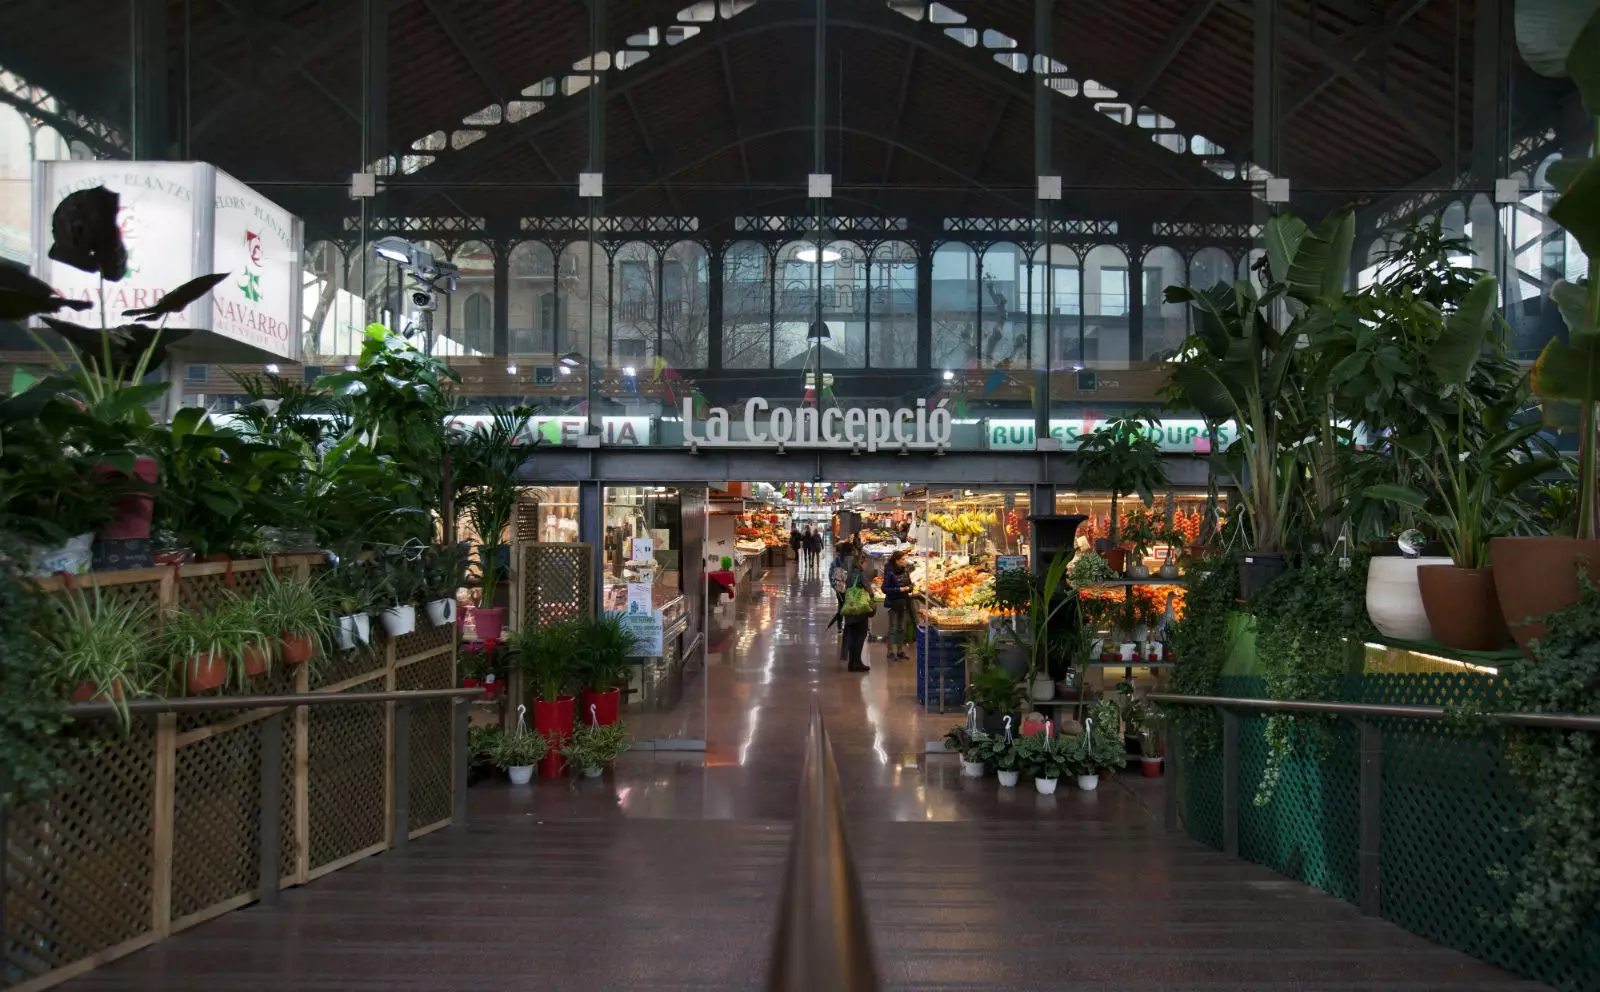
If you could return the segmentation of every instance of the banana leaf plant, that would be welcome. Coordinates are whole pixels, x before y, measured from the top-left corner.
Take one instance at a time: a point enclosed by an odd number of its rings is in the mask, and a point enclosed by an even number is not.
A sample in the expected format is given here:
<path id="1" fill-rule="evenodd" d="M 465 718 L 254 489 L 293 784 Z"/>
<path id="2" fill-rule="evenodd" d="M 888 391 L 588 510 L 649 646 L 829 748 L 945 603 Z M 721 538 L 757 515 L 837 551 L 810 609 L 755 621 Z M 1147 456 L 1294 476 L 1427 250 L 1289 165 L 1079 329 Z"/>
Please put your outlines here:
<path id="1" fill-rule="evenodd" d="M 1548 215 L 1574 237 L 1589 261 L 1586 280 L 1557 283 L 1550 293 L 1569 330 L 1569 341 L 1550 340 L 1535 366 L 1532 377 L 1534 391 L 1546 404 L 1547 420 L 1554 426 L 1578 426 L 1579 442 L 1577 538 L 1600 538 L 1600 483 L 1600 454 L 1597 450 L 1597 432 L 1600 428 L 1600 157 L 1563 159 L 1552 164 L 1546 175 L 1559 194 Z M 1592 137 L 1600 137 L 1600 3 L 1571 0 L 1516 0 L 1515 27 L 1519 50 L 1528 65 L 1543 76 L 1573 79 L 1593 126 Z"/>
<path id="2" fill-rule="evenodd" d="M 1530 391 L 1526 377 L 1494 403 L 1479 404 L 1467 385 L 1497 320 L 1498 283 L 1491 275 L 1480 278 L 1458 308 L 1443 319 L 1442 330 L 1427 351 L 1426 360 L 1455 413 L 1429 416 L 1426 433 L 1396 438 L 1394 442 L 1424 468 L 1425 485 L 1421 488 L 1388 482 L 1367 487 L 1367 495 L 1403 507 L 1434 526 L 1457 567 L 1474 569 L 1488 566 L 1490 540 L 1525 530 L 1532 515 L 1516 493 L 1526 483 L 1561 466 L 1558 459 L 1546 455 L 1537 440 L 1544 426 L 1536 421 L 1515 426 L 1514 419 Z M 1469 418 L 1477 421 L 1481 431 L 1469 431 Z"/>

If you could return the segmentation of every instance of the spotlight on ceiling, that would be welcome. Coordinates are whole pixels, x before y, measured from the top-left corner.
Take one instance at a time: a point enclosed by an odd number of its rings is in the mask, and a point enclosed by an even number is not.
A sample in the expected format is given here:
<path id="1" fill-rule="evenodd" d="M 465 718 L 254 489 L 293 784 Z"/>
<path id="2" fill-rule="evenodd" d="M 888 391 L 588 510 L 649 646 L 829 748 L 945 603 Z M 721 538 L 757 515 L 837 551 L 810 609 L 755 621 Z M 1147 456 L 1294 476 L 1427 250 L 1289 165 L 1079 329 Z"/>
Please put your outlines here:
<path id="1" fill-rule="evenodd" d="M 943 373 L 943 379 L 946 381 L 952 381 L 955 376 L 954 372 L 951 370 L 945 370 Z"/>
<path id="2" fill-rule="evenodd" d="M 818 250 L 814 247 L 806 247 L 795 251 L 794 258 L 798 261 L 815 264 L 818 260 Z M 824 264 L 838 262 L 842 257 L 841 253 L 834 249 L 825 247 L 821 251 L 820 259 Z"/>

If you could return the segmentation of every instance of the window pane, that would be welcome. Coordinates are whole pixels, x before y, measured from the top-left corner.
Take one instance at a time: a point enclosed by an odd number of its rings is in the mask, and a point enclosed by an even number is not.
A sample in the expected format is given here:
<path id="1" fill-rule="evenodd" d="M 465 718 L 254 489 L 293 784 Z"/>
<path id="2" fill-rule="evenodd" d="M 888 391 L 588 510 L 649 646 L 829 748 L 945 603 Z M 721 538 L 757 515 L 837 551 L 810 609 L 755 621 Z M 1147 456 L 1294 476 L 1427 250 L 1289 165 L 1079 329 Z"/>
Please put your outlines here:
<path id="1" fill-rule="evenodd" d="M 524 242 L 515 246 L 509 257 L 508 302 L 508 320 L 510 328 L 510 347 L 512 355 L 541 356 L 548 360 L 555 356 L 555 330 L 557 314 L 554 257 L 549 247 L 538 242 Z"/>
<path id="2" fill-rule="evenodd" d="M 950 244 L 941 247 L 934 253 L 932 270 L 932 361 L 935 368 L 949 369 L 966 368 L 976 360 L 976 329 L 979 290 L 977 256 L 967 245 Z"/>
<path id="3" fill-rule="evenodd" d="M 1009 244 L 995 244 L 986 249 L 982 260 L 983 318 L 984 327 L 980 355 L 983 365 L 1027 366 L 1029 355 L 1027 316 L 1023 297 L 1026 290 L 1025 255 L 1016 246 Z"/>
<path id="4" fill-rule="evenodd" d="M 869 275 L 871 314 L 870 338 L 872 355 L 871 366 L 879 368 L 915 368 L 917 360 L 917 337 L 916 316 L 917 270 L 915 249 L 911 245 L 900 242 L 888 242 L 875 248 Z"/>
<path id="5" fill-rule="evenodd" d="M 771 277 L 768 254 L 765 247 L 756 242 L 739 242 L 729 247 L 723 257 L 722 340 L 722 366 L 728 368 L 768 368 L 771 364 Z"/>
<path id="6" fill-rule="evenodd" d="M 669 364 L 681 368 L 705 368 L 709 363 L 709 265 L 705 248 L 696 242 L 683 241 L 668 249 L 662 263 L 662 295 L 660 319 L 664 357 Z"/>
<path id="7" fill-rule="evenodd" d="M 1187 334 L 1188 307 L 1180 303 L 1164 303 L 1165 287 L 1184 283 L 1185 267 L 1182 256 L 1173 248 L 1157 247 L 1147 252 L 1143 265 L 1143 299 L 1142 326 L 1144 357 L 1148 359 L 1161 359 L 1169 357 L 1178 350 Z"/>

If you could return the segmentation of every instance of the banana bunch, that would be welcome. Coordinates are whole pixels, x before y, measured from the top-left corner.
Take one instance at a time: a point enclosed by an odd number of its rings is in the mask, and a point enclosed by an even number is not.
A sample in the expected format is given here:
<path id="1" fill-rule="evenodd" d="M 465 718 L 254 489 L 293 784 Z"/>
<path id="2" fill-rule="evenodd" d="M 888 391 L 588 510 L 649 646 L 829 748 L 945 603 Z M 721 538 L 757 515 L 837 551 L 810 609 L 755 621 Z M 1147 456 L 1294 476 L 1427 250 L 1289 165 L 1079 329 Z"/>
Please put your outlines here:
<path id="1" fill-rule="evenodd" d="M 958 514 L 933 513 L 929 515 L 929 520 L 936 526 L 957 537 L 966 538 L 978 537 L 985 533 L 987 526 L 995 524 L 998 518 L 994 511 L 966 511 Z"/>

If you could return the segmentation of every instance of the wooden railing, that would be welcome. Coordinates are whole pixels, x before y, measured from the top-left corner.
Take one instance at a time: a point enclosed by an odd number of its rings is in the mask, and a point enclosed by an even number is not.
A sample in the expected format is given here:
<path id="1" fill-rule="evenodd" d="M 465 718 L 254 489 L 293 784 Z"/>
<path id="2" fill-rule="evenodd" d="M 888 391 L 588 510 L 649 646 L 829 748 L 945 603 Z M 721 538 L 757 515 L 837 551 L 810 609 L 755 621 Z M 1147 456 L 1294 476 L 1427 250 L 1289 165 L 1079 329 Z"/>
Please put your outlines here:
<path id="1" fill-rule="evenodd" d="M 389 640 L 375 622 L 371 646 L 257 676 L 245 695 L 131 701 L 132 726 L 124 732 L 103 702 L 68 707 L 74 721 L 64 733 L 63 785 L 38 801 L 0 813 L 6 852 L 0 925 L 6 945 L 0 988 L 30 990 L 49 987 L 258 899 L 271 902 L 281 886 L 299 885 L 459 820 L 465 795 L 466 713 L 453 699 L 481 692 L 456 689 L 454 629 L 419 626 L 415 633 Z M 300 555 L 267 562 L 210 563 L 79 576 L 71 584 L 167 609 L 177 606 L 202 610 L 219 603 L 229 589 L 246 594 L 260 587 L 265 567 L 308 569 L 315 558 Z"/>

